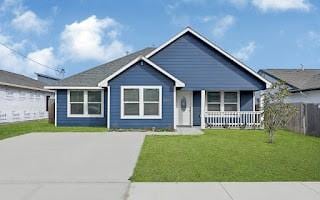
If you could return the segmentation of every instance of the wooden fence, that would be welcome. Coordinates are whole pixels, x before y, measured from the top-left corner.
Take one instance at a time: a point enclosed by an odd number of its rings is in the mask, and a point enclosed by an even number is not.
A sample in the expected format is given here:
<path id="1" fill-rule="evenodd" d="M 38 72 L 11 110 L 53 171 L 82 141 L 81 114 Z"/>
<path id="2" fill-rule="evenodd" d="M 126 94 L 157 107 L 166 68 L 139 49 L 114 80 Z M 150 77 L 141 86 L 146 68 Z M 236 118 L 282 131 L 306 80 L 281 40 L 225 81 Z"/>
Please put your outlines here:
<path id="1" fill-rule="evenodd" d="M 49 123 L 53 123 L 54 125 L 55 121 L 55 99 L 51 98 L 50 97 L 48 104 L 48 119 Z"/>
<path id="2" fill-rule="evenodd" d="M 296 114 L 289 122 L 287 128 L 290 130 L 307 135 L 317 136 L 320 137 L 320 104 L 304 104 L 300 103 L 302 104 L 292 104 L 297 108 L 297 112 Z"/>

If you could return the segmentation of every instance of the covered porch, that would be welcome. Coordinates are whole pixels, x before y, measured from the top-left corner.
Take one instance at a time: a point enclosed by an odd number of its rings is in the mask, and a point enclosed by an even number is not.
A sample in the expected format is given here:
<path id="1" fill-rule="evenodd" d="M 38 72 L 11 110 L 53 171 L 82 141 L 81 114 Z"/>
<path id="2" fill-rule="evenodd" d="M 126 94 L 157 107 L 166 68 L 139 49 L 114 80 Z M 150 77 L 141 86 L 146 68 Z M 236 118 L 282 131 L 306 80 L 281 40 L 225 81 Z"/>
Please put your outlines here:
<path id="1" fill-rule="evenodd" d="M 223 91 L 212 91 L 206 90 L 196 91 L 176 90 L 175 111 L 175 127 L 191 127 L 198 126 L 202 129 L 209 128 L 237 128 L 258 129 L 263 128 L 263 112 L 256 109 L 255 96 L 255 91 L 233 91 L 229 90 Z"/>

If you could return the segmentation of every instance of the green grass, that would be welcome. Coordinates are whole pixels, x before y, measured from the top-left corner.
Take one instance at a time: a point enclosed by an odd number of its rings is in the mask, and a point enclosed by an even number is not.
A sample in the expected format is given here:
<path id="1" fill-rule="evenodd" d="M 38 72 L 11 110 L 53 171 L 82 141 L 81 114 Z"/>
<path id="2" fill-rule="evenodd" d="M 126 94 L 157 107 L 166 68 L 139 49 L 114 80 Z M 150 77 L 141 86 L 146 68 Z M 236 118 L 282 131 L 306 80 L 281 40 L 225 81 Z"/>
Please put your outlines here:
<path id="1" fill-rule="evenodd" d="M 56 127 L 52 124 L 49 124 L 47 120 L 37 120 L 33 121 L 21 122 L 16 123 L 4 124 L 0 125 L 0 140 L 3 139 L 20 135 L 32 132 L 105 132 L 107 129 L 104 127 Z"/>
<path id="2" fill-rule="evenodd" d="M 268 144 L 266 135 L 263 131 L 257 130 L 206 130 L 204 135 L 196 136 L 147 136 L 144 143 L 132 180 L 138 182 L 145 182 L 149 181 L 160 182 L 166 182 L 221 181 L 320 181 L 320 138 L 304 136 L 284 131 L 278 131 L 275 144 Z"/>

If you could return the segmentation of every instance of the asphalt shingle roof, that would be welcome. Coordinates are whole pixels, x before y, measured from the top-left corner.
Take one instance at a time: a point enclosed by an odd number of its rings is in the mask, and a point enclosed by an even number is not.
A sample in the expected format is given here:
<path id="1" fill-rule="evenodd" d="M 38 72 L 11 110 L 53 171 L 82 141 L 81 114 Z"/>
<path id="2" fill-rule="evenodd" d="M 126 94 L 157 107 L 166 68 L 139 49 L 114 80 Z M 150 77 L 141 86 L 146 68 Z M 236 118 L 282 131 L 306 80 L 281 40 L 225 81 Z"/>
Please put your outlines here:
<path id="1" fill-rule="evenodd" d="M 63 79 L 59 81 L 54 85 L 52 86 L 65 86 L 86 87 L 94 87 L 98 86 L 99 81 L 100 82 L 111 75 L 122 67 L 124 66 L 136 58 L 140 56 L 144 56 L 150 53 L 150 52 L 155 49 L 149 47 L 125 56 L 112 61 L 90 69 Z"/>
<path id="2" fill-rule="evenodd" d="M 263 69 L 265 70 L 260 70 L 274 77 L 283 81 L 292 86 L 297 90 L 303 90 L 316 89 L 320 88 L 320 69 L 269 69 Z"/>
<path id="3" fill-rule="evenodd" d="M 23 87 L 30 87 L 38 89 L 44 89 L 44 84 L 39 81 L 36 80 L 25 76 L 23 75 L 17 74 L 10 72 L 2 70 L 0 70 L 0 84 L 11 84 Z"/>

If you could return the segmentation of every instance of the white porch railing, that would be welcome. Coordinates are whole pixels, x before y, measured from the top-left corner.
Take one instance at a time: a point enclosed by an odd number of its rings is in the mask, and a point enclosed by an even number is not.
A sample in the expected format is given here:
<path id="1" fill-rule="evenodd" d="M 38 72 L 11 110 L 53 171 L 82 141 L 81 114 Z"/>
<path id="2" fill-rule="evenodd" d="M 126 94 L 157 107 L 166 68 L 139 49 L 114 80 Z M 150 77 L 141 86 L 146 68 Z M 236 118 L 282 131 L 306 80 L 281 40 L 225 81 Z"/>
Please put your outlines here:
<path id="1" fill-rule="evenodd" d="M 205 114 L 204 118 L 205 120 L 205 124 L 207 128 L 225 128 L 230 127 L 230 128 L 234 127 L 245 128 L 262 128 L 263 114 L 261 111 L 241 111 L 235 112 L 227 111 L 221 112 L 217 111 L 211 112 L 213 111 L 206 111 Z"/>

